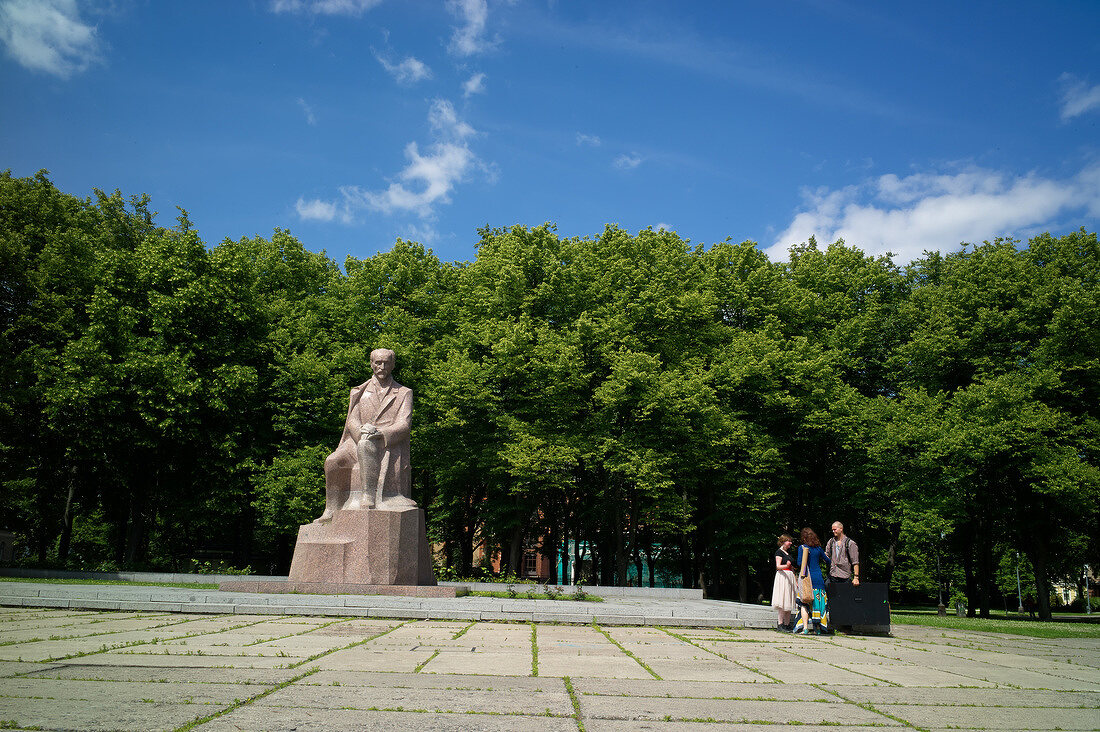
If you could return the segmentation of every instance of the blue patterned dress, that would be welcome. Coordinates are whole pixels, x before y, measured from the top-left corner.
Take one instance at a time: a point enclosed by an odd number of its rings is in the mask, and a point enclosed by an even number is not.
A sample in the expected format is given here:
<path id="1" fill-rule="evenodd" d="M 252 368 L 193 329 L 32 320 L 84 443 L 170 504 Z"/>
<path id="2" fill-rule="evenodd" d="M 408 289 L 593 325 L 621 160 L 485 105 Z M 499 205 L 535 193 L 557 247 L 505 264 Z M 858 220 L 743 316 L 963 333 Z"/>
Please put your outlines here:
<path id="1" fill-rule="evenodd" d="M 800 573 L 804 552 L 809 551 L 807 570 L 813 586 L 813 600 L 812 605 L 809 609 L 809 616 L 815 630 L 828 632 L 828 610 L 824 579 L 821 569 L 822 561 L 827 567 L 831 564 L 829 558 L 820 546 L 816 547 L 800 546 L 795 554 L 794 564 Z M 805 630 L 800 611 L 794 631 L 798 633 Z"/>

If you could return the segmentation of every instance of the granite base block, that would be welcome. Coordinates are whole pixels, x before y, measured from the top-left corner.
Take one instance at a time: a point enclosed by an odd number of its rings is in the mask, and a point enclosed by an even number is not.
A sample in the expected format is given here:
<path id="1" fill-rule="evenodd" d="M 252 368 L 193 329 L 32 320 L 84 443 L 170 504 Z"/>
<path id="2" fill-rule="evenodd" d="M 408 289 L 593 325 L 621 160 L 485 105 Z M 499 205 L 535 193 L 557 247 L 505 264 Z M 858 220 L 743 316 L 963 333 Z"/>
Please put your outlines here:
<path id="1" fill-rule="evenodd" d="M 423 509 L 409 509 L 398 511 L 367 509 L 339 511 L 327 523 L 311 523 L 300 526 L 289 575 L 290 582 L 334 585 L 347 584 L 369 585 L 436 586 L 426 535 Z"/>

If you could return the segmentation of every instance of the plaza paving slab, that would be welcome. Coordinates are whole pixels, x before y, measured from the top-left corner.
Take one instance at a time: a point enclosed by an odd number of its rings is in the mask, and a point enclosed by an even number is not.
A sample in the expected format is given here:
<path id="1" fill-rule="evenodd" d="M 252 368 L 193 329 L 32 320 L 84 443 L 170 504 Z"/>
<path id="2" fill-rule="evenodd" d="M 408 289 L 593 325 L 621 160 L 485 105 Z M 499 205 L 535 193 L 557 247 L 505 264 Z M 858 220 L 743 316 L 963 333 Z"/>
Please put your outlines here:
<path id="1" fill-rule="evenodd" d="M 551 730 L 695 732 L 705 730 L 755 732 L 777 725 L 796 725 L 802 731 L 857 732 L 888 729 L 1100 730 L 1100 642 L 952 632 L 896 624 L 890 637 L 839 636 L 802 638 L 737 625 L 705 628 L 506 623 L 477 620 L 315 616 L 299 614 L 172 614 L 0 607 L 0 728 L 54 730 L 460 730 Z"/>

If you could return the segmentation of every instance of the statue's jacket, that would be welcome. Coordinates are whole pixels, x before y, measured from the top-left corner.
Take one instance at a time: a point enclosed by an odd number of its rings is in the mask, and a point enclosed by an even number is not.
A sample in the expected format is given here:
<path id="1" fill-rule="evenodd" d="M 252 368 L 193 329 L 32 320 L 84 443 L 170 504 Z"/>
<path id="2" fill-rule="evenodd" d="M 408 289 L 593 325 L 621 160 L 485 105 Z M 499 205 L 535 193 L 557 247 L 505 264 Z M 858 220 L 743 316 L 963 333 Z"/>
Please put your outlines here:
<path id="1" fill-rule="evenodd" d="M 413 394 L 412 390 L 392 380 L 388 389 L 379 389 L 373 379 L 352 388 L 349 398 L 349 408 L 340 444 L 350 443 L 354 453 L 355 438 L 352 433 L 353 423 L 374 424 L 383 436 L 378 483 L 383 497 L 398 495 L 407 497 L 411 496 L 411 468 L 410 441 Z"/>

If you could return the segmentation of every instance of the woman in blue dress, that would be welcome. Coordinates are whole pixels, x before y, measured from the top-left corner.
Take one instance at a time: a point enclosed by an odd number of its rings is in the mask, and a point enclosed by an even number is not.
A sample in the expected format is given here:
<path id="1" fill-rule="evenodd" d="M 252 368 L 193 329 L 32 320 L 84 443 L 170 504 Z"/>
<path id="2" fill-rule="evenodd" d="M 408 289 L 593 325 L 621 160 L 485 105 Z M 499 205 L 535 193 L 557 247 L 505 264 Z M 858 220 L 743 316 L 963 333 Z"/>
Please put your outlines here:
<path id="1" fill-rule="evenodd" d="M 812 625 L 814 635 L 828 631 L 828 610 L 824 579 L 821 569 L 822 561 L 827 569 L 831 561 L 823 549 L 815 532 L 809 527 L 802 529 L 800 536 L 801 545 L 798 550 L 794 563 L 800 574 L 809 573 L 813 587 L 813 599 L 810 605 L 800 602 L 800 618 L 796 624 L 794 633 L 810 634 Z M 806 567 L 805 573 L 802 566 Z"/>

